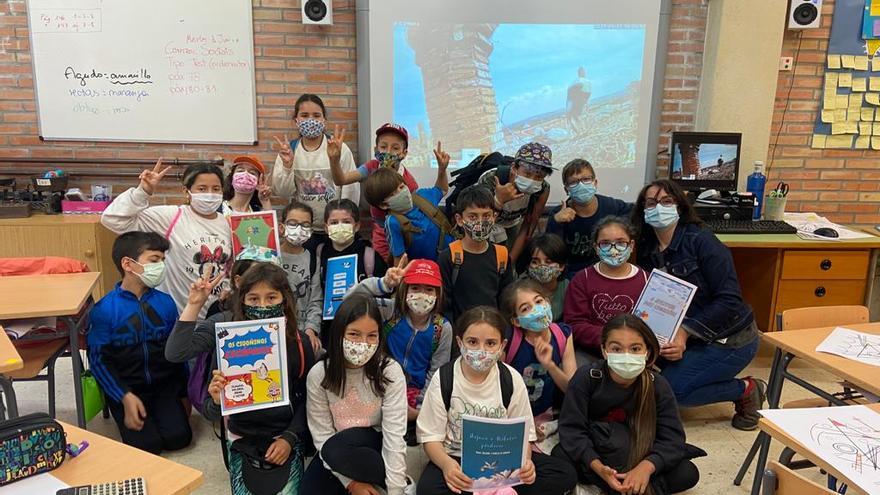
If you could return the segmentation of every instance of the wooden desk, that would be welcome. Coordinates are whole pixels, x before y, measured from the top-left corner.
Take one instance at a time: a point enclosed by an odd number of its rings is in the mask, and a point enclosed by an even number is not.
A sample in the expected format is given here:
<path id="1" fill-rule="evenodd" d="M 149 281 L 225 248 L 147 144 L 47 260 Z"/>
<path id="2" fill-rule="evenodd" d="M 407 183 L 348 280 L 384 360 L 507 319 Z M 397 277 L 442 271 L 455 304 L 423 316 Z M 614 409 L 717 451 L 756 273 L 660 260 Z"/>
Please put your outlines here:
<path id="1" fill-rule="evenodd" d="M 81 321 L 77 321 L 76 317 L 84 307 L 92 302 L 92 293 L 101 274 L 97 272 L 85 272 L 87 273 L 22 276 L 0 277 L 0 319 L 10 319 L 49 316 L 59 317 L 67 324 L 69 331 L 68 347 L 72 361 L 73 377 L 78 425 L 85 428 L 85 423 L 81 385 L 82 362 L 79 350 L 79 333 Z"/>
<path id="2" fill-rule="evenodd" d="M 810 241 L 801 239 L 793 234 L 772 234 L 760 235 L 718 234 L 718 238 L 731 249 L 744 298 L 752 306 L 758 326 L 761 330 L 772 331 L 777 329 L 776 315 L 787 309 L 800 307 L 842 305 L 869 305 L 874 274 L 880 247 L 880 237 L 841 241 Z"/>
<path id="3" fill-rule="evenodd" d="M 880 368 L 831 354 L 818 352 L 814 349 L 837 327 L 824 327 L 814 329 L 794 330 L 762 334 L 762 340 L 776 347 L 767 388 L 767 396 L 768 408 L 777 410 L 785 380 L 791 381 L 835 405 L 846 405 L 842 400 L 808 382 L 790 371 L 789 366 L 794 359 L 798 358 L 810 363 L 813 367 L 827 371 L 870 393 L 880 395 Z M 734 481 L 734 485 L 739 485 L 756 453 L 758 457 L 751 495 L 758 495 L 761 477 L 763 473 L 769 449 L 770 436 L 762 431 L 755 440 Z M 846 325 L 847 328 L 870 334 L 880 335 L 880 322 L 862 324 Z"/>
<path id="4" fill-rule="evenodd" d="M 23 368 L 23 362 L 15 347 L 14 347 L 4 329 L 0 326 L 0 374 L 7 372 L 15 371 Z"/>
<path id="5" fill-rule="evenodd" d="M 75 215 L 69 214 L 49 215 L 34 212 L 29 218 L 0 219 L 0 239 L 5 240 L 0 245 L 0 257 L 62 256 L 79 260 L 85 262 L 93 272 L 102 272 L 93 294 L 96 301 L 111 290 L 120 278 L 112 260 L 111 251 L 116 235 L 99 223 L 101 214 Z"/>
<path id="6" fill-rule="evenodd" d="M 782 443 L 813 463 L 813 464 L 829 473 L 839 480 L 846 483 L 848 488 L 847 493 L 853 493 L 869 495 L 868 492 L 861 489 L 850 479 L 824 459 L 780 429 L 776 424 L 765 418 L 759 419 L 759 426 L 762 432 L 766 433 L 774 439 Z M 867 406 L 880 414 L 880 404 L 872 404 Z"/>
<path id="7" fill-rule="evenodd" d="M 203 472 L 188 467 L 65 423 L 61 423 L 67 435 L 67 442 L 77 444 L 85 439 L 90 446 L 77 458 L 69 458 L 57 469 L 50 473 L 68 485 L 75 486 L 114 481 L 137 477 L 144 477 L 149 495 L 179 495 L 191 493 L 203 483 Z"/>

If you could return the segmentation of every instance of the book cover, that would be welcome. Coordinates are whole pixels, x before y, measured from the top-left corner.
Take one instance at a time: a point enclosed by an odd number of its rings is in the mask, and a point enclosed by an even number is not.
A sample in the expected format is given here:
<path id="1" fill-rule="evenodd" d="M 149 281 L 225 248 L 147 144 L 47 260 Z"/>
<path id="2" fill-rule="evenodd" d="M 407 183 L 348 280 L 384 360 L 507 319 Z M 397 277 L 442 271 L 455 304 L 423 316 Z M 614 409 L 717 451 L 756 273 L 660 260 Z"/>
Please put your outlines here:
<path id="1" fill-rule="evenodd" d="M 246 259 L 275 262 L 280 261 L 280 245 L 276 212 L 272 210 L 246 213 L 234 213 L 229 218 L 232 235 L 232 247 L 234 259 Z"/>
<path id="2" fill-rule="evenodd" d="M 637 315 L 652 329 L 661 345 L 671 341 L 674 337 L 683 320 L 697 289 L 695 285 L 658 270 L 654 268 L 649 277 L 645 287 L 633 309 L 633 314 Z"/>
<path id="3" fill-rule="evenodd" d="M 271 319 L 216 323 L 216 337 L 218 368 L 227 380 L 221 402 L 221 411 L 224 416 L 237 413 L 263 409 L 290 404 L 287 371 L 285 339 L 286 319 L 283 317 Z"/>
<path id="4" fill-rule="evenodd" d="M 358 254 L 354 254 L 330 258 L 327 263 L 324 293 L 324 305 L 322 313 L 324 320 L 332 320 L 345 295 L 357 282 Z"/>
<path id="5" fill-rule="evenodd" d="M 473 491 L 494 489 L 522 484 L 518 474 L 525 460 L 528 439 L 526 418 L 494 419 L 465 415 L 462 419 L 461 467 L 463 472 L 474 481 Z"/>

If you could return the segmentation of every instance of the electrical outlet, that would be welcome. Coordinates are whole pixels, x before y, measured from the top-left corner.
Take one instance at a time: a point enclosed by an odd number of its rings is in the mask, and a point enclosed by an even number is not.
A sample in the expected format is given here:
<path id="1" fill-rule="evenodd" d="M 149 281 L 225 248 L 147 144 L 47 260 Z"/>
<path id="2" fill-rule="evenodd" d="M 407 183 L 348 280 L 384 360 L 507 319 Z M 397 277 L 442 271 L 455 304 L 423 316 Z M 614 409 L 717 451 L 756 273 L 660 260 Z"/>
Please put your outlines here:
<path id="1" fill-rule="evenodd" d="M 793 64 L 793 57 L 780 57 L 779 64 L 779 71 L 791 71 Z"/>

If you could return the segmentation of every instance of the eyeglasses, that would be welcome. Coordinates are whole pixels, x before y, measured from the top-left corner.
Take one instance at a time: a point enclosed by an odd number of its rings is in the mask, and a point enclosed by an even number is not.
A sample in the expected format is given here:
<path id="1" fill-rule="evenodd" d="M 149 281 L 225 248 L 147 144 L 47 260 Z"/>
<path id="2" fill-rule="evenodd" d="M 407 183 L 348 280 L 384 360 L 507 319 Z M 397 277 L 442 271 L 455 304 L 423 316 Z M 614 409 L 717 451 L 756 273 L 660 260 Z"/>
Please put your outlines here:
<path id="1" fill-rule="evenodd" d="M 599 241 L 597 244 L 600 250 L 606 251 L 611 249 L 613 247 L 619 251 L 623 251 L 627 249 L 630 245 L 632 241 Z"/>
<path id="2" fill-rule="evenodd" d="M 677 203 L 674 198 L 670 196 L 667 196 L 660 199 L 659 201 L 653 198 L 649 198 L 645 199 L 645 208 L 648 209 L 656 207 L 658 203 L 664 206 L 675 206 Z"/>
<path id="3" fill-rule="evenodd" d="M 293 221 L 288 221 L 284 223 L 287 228 L 292 228 L 301 227 L 305 229 L 311 229 L 312 225 L 310 222 L 304 222 L 300 223 Z"/>
<path id="4" fill-rule="evenodd" d="M 566 188 L 572 188 L 576 186 L 577 184 L 581 184 L 585 186 L 591 185 L 595 183 L 595 178 L 583 178 L 585 179 L 574 180 L 565 184 Z"/>

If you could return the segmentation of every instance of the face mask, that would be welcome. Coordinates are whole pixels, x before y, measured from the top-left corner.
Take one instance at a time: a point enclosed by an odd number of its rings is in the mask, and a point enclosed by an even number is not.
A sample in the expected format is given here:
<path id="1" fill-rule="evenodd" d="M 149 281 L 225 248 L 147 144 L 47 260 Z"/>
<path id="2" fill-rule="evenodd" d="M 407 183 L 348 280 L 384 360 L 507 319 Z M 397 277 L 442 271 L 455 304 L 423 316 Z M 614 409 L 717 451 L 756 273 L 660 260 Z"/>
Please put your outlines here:
<path id="1" fill-rule="evenodd" d="M 254 191 L 258 183 L 258 178 L 255 176 L 247 172 L 236 172 L 232 178 L 232 184 L 234 191 L 242 193 L 250 193 Z"/>
<path id="2" fill-rule="evenodd" d="M 475 371 L 481 373 L 490 370 L 492 366 L 496 365 L 499 353 L 476 349 L 468 349 L 461 345 L 460 349 L 460 353 L 465 363 Z"/>
<path id="3" fill-rule="evenodd" d="M 576 203 L 584 205 L 591 202 L 597 191 L 595 184 L 584 184 L 579 182 L 567 190 L 572 200 Z"/>
<path id="4" fill-rule="evenodd" d="M 395 212 L 407 212 L 413 208 L 413 203 L 411 193 L 407 187 L 404 188 L 387 199 L 388 209 Z"/>
<path id="5" fill-rule="evenodd" d="M 325 122 L 312 118 L 299 121 L 297 124 L 300 136 L 304 138 L 312 139 L 321 136 L 325 130 Z"/>
<path id="6" fill-rule="evenodd" d="M 221 205 L 224 197 L 220 194 L 212 193 L 190 193 L 190 205 L 195 212 L 202 215 L 209 215 L 217 212 Z"/>
<path id="7" fill-rule="evenodd" d="M 529 277 L 542 284 L 546 284 L 558 278 L 561 272 L 561 268 L 555 264 L 545 265 L 529 266 L 528 271 Z"/>
<path id="8" fill-rule="evenodd" d="M 517 318 L 519 326 L 524 329 L 534 332 L 540 332 L 548 328 L 553 319 L 552 310 L 548 304 L 539 304 L 534 306 L 530 312 Z"/>
<path id="9" fill-rule="evenodd" d="M 399 156 L 388 152 L 384 152 L 376 151 L 374 157 L 380 164 L 380 166 L 397 170 L 399 164 L 401 160 Z"/>
<path id="10" fill-rule="evenodd" d="M 364 342 L 354 342 L 347 339 L 343 338 L 342 342 L 343 346 L 343 354 L 345 359 L 351 364 L 357 367 L 360 367 L 369 361 L 378 349 L 378 344 L 371 344 Z"/>
<path id="11" fill-rule="evenodd" d="M 136 274 L 147 287 L 154 288 L 158 286 L 164 280 L 165 266 L 164 261 L 155 262 L 151 263 L 141 264 L 136 261 L 131 260 L 143 268 L 143 273 L 139 274 Z"/>
<path id="12" fill-rule="evenodd" d="M 606 360 L 609 368 L 621 377 L 628 380 L 636 377 L 645 370 L 647 354 L 613 353 L 607 353 Z"/>
<path id="13" fill-rule="evenodd" d="M 312 234 L 312 230 L 301 226 L 291 227 L 285 226 L 285 239 L 291 244 L 295 246 L 301 246 L 307 241 L 308 241 Z"/>
<path id="14" fill-rule="evenodd" d="M 604 263 L 612 267 L 617 267 L 626 263 L 630 256 L 632 251 L 632 246 L 630 245 L 624 251 L 619 251 L 612 246 L 605 250 L 600 248 L 597 250 L 600 260 Z"/>
<path id="15" fill-rule="evenodd" d="M 475 241 L 480 242 L 488 240 L 493 226 L 494 226 L 494 221 L 490 220 L 483 220 L 481 221 L 472 221 L 474 222 L 467 221 L 463 222 L 463 230 Z"/>
<path id="16" fill-rule="evenodd" d="M 541 188 L 541 181 L 537 181 L 521 175 L 517 175 L 514 182 L 517 189 L 524 194 L 532 194 L 538 192 Z"/>
<path id="17" fill-rule="evenodd" d="M 429 313 L 434 308 L 436 301 L 436 296 L 423 293 L 408 293 L 406 297 L 406 303 L 408 308 L 414 313 L 419 316 L 423 316 Z"/>
<path id="18" fill-rule="evenodd" d="M 354 226 L 351 224 L 336 224 L 327 226 L 328 235 L 330 239 L 338 244 L 346 244 L 354 238 Z"/>
<path id="19" fill-rule="evenodd" d="M 279 303 L 274 305 L 266 306 L 256 306 L 244 305 L 243 308 L 244 317 L 249 320 L 257 320 L 284 316 L 283 304 Z"/>
<path id="20" fill-rule="evenodd" d="M 645 222 L 652 227 L 660 229 L 668 227 L 677 222 L 679 218 L 679 214 L 676 205 L 665 206 L 661 204 L 659 204 L 653 208 L 645 209 L 644 214 Z"/>

